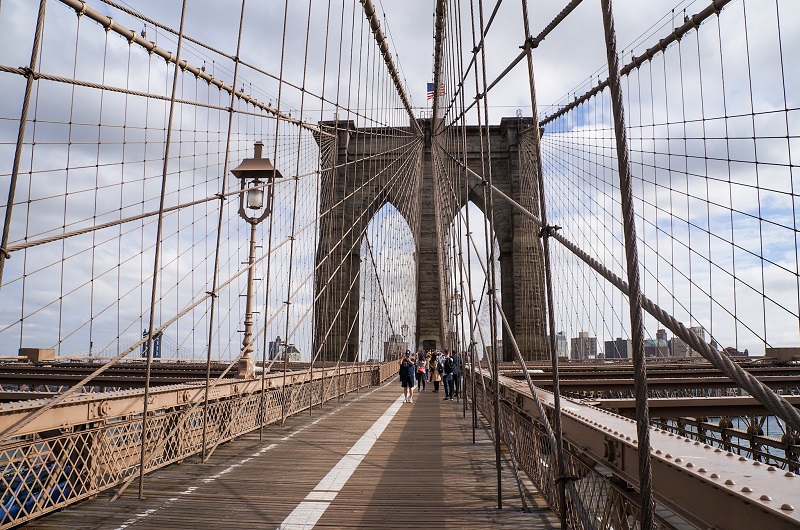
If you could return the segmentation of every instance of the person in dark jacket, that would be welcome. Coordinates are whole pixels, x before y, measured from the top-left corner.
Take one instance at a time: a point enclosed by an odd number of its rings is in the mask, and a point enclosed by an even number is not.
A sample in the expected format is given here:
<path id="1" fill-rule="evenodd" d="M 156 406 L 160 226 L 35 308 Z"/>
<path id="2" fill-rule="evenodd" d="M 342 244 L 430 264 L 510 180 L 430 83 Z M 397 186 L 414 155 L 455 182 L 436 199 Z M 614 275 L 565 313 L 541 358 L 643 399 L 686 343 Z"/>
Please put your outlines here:
<path id="1" fill-rule="evenodd" d="M 443 379 L 445 391 L 445 396 L 444 400 L 453 400 L 454 388 L 454 370 L 455 364 L 448 350 L 446 352 L 442 362 L 443 370 Z"/>
<path id="2" fill-rule="evenodd" d="M 399 374 L 402 387 L 403 387 L 404 403 L 413 403 L 413 392 L 415 384 L 415 361 L 411 357 L 408 349 L 399 363 Z"/>

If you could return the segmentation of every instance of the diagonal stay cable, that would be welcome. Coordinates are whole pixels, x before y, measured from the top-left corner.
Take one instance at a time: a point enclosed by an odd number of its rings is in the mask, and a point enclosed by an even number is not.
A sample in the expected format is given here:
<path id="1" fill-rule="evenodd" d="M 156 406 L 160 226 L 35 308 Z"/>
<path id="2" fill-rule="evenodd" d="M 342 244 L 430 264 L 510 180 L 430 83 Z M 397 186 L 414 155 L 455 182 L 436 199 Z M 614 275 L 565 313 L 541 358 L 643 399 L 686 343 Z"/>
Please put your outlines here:
<path id="1" fill-rule="evenodd" d="M 794 428 L 800 430 L 800 413 L 785 399 L 738 365 L 729 357 L 716 350 L 642 293 L 641 298 L 642 308 L 650 314 L 722 372 L 754 397 L 774 415 L 779 417 Z M 628 296 L 629 290 L 626 282 L 576 245 L 555 231 L 551 237 L 560 243 L 624 294 Z M 494 192 L 514 208 L 542 228 L 541 220 L 535 215 L 494 186 Z M 465 169 L 482 183 L 482 177 L 469 168 Z"/>

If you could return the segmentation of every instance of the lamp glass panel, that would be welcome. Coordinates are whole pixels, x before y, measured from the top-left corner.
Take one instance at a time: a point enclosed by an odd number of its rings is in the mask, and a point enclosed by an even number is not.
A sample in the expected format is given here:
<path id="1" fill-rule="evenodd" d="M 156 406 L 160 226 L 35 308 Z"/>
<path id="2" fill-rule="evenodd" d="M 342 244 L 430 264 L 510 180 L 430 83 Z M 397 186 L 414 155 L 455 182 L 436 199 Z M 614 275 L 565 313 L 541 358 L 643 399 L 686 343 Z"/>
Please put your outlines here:
<path id="1" fill-rule="evenodd" d="M 264 198 L 264 190 L 260 188 L 256 188 L 250 187 L 247 192 L 247 207 L 250 209 L 257 210 L 263 208 Z"/>

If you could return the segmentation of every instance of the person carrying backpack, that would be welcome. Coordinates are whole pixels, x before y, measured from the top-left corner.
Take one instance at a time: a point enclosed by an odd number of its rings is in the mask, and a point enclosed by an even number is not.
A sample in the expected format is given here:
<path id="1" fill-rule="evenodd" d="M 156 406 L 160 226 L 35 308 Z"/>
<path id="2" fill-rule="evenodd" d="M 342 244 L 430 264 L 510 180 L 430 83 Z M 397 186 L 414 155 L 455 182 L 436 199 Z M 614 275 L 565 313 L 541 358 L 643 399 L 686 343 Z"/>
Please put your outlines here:
<path id="1" fill-rule="evenodd" d="M 408 349 L 399 363 L 399 371 L 400 381 L 403 388 L 404 403 L 413 403 L 413 392 L 415 384 L 415 362 L 410 356 L 410 352 Z"/>
<path id="2" fill-rule="evenodd" d="M 454 377 L 455 363 L 449 351 L 445 351 L 444 359 L 442 363 L 443 373 L 442 379 L 443 378 L 445 390 L 445 396 L 444 400 L 453 400 L 454 388 Z"/>

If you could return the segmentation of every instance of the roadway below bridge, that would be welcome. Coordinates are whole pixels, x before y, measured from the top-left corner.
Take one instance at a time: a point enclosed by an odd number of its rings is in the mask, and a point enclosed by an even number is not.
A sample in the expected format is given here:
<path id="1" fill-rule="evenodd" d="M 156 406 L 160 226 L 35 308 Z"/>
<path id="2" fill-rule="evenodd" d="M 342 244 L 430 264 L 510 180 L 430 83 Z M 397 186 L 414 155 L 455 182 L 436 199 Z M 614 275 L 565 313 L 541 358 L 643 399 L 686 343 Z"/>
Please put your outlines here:
<path id="1" fill-rule="evenodd" d="M 361 528 L 365 529 L 388 528 L 558 528 L 557 519 L 530 483 L 522 480 L 529 512 L 523 512 L 517 483 L 508 461 L 502 471 L 503 510 L 497 509 L 494 445 L 481 426 L 476 431 L 476 443 L 472 443 L 471 413 L 464 416 L 463 402 L 442 400 L 443 393 L 426 392 L 415 396 L 413 403 L 405 404 L 397 381 L 325 405 L 324 409 L 289 417 L 284 425 L 266 426 L 262 441 L 257 431 L 219 447 L 204 465 L 196 457 L 145 476 L 145 500 L 138 500 L 136 482 L 114 502 L 108 503 L 113 491 L 28 524 L 27 528 L 40 530 L 81 529 L 110 529 L 219 528 L 234 525 L 238 528 Z"/>

